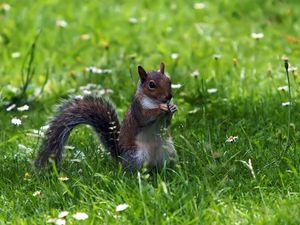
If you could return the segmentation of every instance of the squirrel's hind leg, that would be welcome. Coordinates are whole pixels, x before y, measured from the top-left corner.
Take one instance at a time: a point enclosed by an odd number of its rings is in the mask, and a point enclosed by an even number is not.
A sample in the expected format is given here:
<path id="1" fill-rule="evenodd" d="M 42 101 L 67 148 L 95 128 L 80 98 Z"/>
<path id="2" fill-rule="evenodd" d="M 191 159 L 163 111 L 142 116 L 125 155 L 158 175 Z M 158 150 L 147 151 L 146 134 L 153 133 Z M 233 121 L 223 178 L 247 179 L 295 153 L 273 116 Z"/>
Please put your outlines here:
<path id="1" fill-rule="evenodd" d="M 140 169 L 145 165 L 142 164 L 144 163 L 139 160 L 138 159 L 137 154 L 136 156 L 136 151 L 132 150 L 127 150 L 123 152 L 119 155 L 123 170 L 130 172 L 132 172 L 136 171 Z"/>

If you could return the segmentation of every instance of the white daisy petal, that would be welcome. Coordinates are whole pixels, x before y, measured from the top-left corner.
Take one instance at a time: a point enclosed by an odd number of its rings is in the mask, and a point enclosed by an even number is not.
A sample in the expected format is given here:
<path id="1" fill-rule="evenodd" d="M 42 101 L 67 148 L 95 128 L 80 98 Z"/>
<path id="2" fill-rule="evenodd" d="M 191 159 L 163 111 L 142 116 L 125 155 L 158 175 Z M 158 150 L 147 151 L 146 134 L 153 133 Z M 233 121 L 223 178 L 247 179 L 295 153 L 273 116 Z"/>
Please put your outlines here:
<path id="1" fill-rule="evenodd" d="M 36 191 L 32 194 L 34 197 L 40 195 L 41 193 L 41 191 Z"/>
<path id="2" fill-rule="evenodd" d="M 195 3 L 194 5 L 194 9 L 199 10 L 205 9 L 206 7 L 207 6 L 203 3 Z"/>
<path id="3" fill-rule="evenodd" d="M 264 34 L 262 33 L 257 33 L 253 32 L 252 34 L 251 32 L 251 37 L 254 39 L 258 40 L 263 38 L 264 36 Z"/>
<path id="4" fill-rule="evenodd" d="M 85 213 L 81 212 L 77 212 L 77 213 L 73 215 L 73 218 L 77 220 L 84 220 L 88 219 L 88 215 Z"/>
<path id="5" fill-rule="evenodd" d="M 22 112 L 23 111 L 28 111 L 29 110 L 29 106 L 28 105 L 24 105 L 22 106 L 17 108 L 17 110 Z"/>
<path id="6" fill-rule="evenodd" d="M 290 106 L 292 104 L 289 102 L 283 102 L 282 105 L 283 107 Z"/>
<path id="7" fill-rule="evenodd" d="M 171 87 L 174 89 L 178 89 L 182 87 L 182 85 L 180 84 L 171 84 Z"/>
<path id="8" fill-rule="evenodd" d="M 58 214 L 58 218 L 63 218 L 67 216 L 68 216 L 69 212 L 67 211 L 63 211 Z"/>
<path id="9" fill-rule="evenodd" d="M 12 110 L 16 107 L 16 104 L 14 104 L 10 105 L 10 106 L 6 108 L 6 112 L 7 110 L 8 112 Z"/>
<path id="10" fill-rule="evenodd" d="M 178 53 L 172 53 L 171 55 L 171 59 L 175 60 L 178 59 L 179 55 Z"/>
<path id="11" fill-rule="evenodd" d="M 11 55 L 12 58 L 17 59 L 15 58 L 20 58 L 21 54 L 20 52 L 13 52 Z"/>
<path id="12" fill-rule="evenodd" d="M 12 118 L 11 123 L 17 126 L 19 126 L 23 123 L 22 122 L 20 119 L 16 118 Z"/>
<path id="13" fill-rule="evenodd" d="M 128 19 L 129 23 L 133 24 L 137 24 L 138 23 L 138 19 L 137 18 L 131 17 L 130 19 L 129 17 L 129 21 Z"/>
<path id="14" fill-rule="evenodd" d="M 67 177 L 59 177 L 58 179 L 61 181 L 66 181 L 70 179 Z"/>
<path id="15" fill-rule="evenodd" d="M 211 89 L 207 89 L 207 91 L 209 94 L 213 94 L 217 92 L 218 91 L 217 88 L 209 88 Z"/>
<path id="16" fill-rule="evenodd" d="M 129 205 L 125 203 L 123 204 L 121 204 L 116 207 L 116 212 L 119 212 L 123 211 L 129 207 Z"/>
<path id="17" fill-rule="evenodd" d="M 238 140 L 238 136 L 229 136 L 228 138 L 227 136 L 227 140 L 225 142 L 233 143 Z"/>
<path id="18" fill-rule="evenodd" d="M 66 28 L 68 25 L 68 23 L 64 20 L 56 20 L 56 26 L 60 28 Z"/>

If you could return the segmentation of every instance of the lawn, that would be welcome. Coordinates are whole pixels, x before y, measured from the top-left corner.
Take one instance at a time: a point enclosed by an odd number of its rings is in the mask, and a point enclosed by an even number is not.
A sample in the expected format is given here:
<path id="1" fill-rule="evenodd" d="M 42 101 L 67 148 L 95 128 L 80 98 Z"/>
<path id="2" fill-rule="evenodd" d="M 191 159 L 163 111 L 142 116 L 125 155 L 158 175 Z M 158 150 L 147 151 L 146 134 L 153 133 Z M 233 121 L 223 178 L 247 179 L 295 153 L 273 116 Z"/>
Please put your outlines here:
<path id="1" fill-rule="evenodd" d="M 0 224 L 45 224 L 58 217 L 59 213 L 68 211 L 68 215 L 54 222 L 60 224 L 123 224 L 300 224 L 300 122 L 300 80 L 297 69 L 300 56 L 300 40 L 299 1 L 253 0 L 236 1 L 218 0 L 201 2 L 144 0 L 140 1 L 107 1 L 10 0 L 0 3 L 0 119 Z M 175 168 L 166 167 L 153 175 L 144 170 L 133 174 L 125 173 L 113 163 L 109 155 L 103 151 L 96 136 L 90 128 L 82 126 L 75 129 L 70 138 L 61 165 L 51 170 L 41 170 L 34 167 L 34 161 L 39 150 L 45 126 L 54 114 L 55 107 L 64 99 L 89 93 L 102 95 L 116 106 L 118 113 L 122 119 L 130 103 L 138 81 L 137 66 L 142 65 L 147 70 L 157 70 L 163 60 L 174 85 L 174 102 L 178 107 L 171 128 L 179 159 Z M 73 216 L 80 211 L 88 215 L 88 219 L 78 220 Z M 287 76 L 284 64 L 284 57 L 288 57 L 289 71 Z M 90 67 L 100 68 L 97 73 L 91 72 Z"/>

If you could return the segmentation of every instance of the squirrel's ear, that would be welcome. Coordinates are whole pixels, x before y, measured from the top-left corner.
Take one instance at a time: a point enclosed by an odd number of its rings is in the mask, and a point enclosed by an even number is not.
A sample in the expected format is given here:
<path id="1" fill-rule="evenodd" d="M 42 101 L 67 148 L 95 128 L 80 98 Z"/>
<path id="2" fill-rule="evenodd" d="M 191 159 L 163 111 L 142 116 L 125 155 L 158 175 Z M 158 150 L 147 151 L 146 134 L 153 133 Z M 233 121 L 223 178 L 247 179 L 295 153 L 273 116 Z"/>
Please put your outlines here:
<path id="1" fill-rule="evenodd" d="M 138 71 L 140 78 L 142 84 L 147 78 L 147 74 L 143 67 L 142 66 L 138 66 Z"/>
<path id="2" fill-rule="evenodd" d="M 163 62 L 161 62 L 160 67 L 160 71 L 163 75 L 164 73 L 165 66 Z"/>

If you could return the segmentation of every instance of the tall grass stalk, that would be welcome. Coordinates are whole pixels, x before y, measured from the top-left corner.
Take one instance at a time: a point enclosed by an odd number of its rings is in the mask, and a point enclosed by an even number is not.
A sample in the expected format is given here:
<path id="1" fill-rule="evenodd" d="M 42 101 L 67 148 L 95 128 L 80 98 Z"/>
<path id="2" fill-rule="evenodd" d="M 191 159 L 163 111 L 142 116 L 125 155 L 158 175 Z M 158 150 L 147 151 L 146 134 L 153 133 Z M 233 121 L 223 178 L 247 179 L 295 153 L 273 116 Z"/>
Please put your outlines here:
<path id="1" fill-rule="evenodd" d="M 288 72 L 289 66 L 288 59 L 285 59 L 284 61 L 284 65 L 286 72 L 287 79 L 288 83 L 288 96 L 289 100 L 288 111 L 288 116 L 287 123 L 288 121 L 287 128 L 287 140 L 285 149 L 283 153 L 285 153 L 282 155 L 284 155 L 290 146 L 290 129 L 291 115 L 292 99 L 291 92 L 291 88 L 289 74 L 289 70 Z"/>

